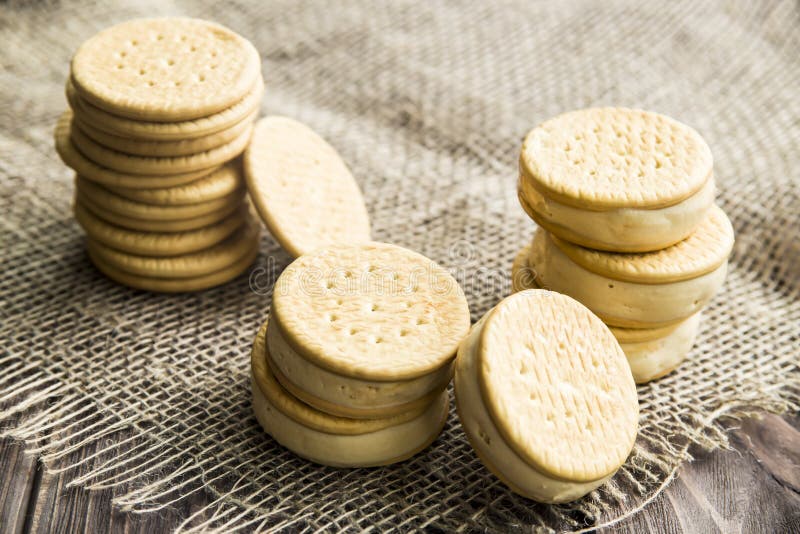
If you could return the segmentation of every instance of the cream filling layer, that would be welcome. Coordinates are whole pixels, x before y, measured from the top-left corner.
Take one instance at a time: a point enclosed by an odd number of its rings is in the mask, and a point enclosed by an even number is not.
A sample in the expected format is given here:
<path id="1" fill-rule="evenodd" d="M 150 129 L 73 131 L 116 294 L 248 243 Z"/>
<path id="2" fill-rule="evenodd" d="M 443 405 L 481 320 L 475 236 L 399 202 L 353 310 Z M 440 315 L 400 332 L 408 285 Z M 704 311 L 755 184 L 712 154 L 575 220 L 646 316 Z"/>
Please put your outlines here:
<path id="1" fill-rule="evenodd" d="M 658 339 L 635 343 L 619 343 L 631 367 L 632 373 L 636 383 L 643 383 L 662 376 L 676 367 L 683 361 L 693 345 L 699 328 L 701 313 L 696 313 L 667 335 Z"/>
<path id="2" fill-rule="evenodd" d="M 607 245 L 611 248 L 620 246 L 654 250 L 673 244 L 687 237 L 700 223 L 714 201 L 715 189 L 715 182 L 712 175 L 706 182 L 703 187 L 694 194 L 681 202 L 667 207 L 655 209 L 620 208 L 601 211 L 593 211 L 563 204 L 548 198 L 535 189 L 525 177 L 520 177 L 519 186 L 522 194 L 531 209 L 551 225 L 566 228 L 579 236 L 583 236 L 589 241 Z"/>
<path id="3" fill-rule="evenodd" d="M 444 389 L 450 381 L 453 365 L 447 364 L 433 372 L 413 379 L 398 381 L 371 381 L 344 376 L 320 367 L 299 355 L 288 343 L 274 321 L 270 321 L 267 330 L 267 344 L 271 362 L 280 374 L 296 388 L 308 394 L 303 400 L 309 404 L 314 405 L 314 398 L 321 400 L 321 404 L 315 407 L 324 411 L 350 417 L 358 417 L 359 410 L 367 412 L 366 417 L 377 412 L 387 414 L 408 411 L 410 403 L 415 403 L 425 396 Z M 342 407 L 341 413 L 336 412 L 335 407 Z"/>
<path id="4" fill-rule="evenodd" d="M 616 280 L 589 271 L 574 262 L 555 245 L 546 233 L 539 229 L 534 239 L 528 264 L 535 272 L 537 279 L 542 287 L 571 296 L 586 306 L 610 325 L 626 327 L 656 327 L 684 320 L 698 311 L 714 296 L 723 284 L 727 271 L 727 260 L 715 270 L 692 279 L 660 284 L 643 284 Z"/>
<path id="5" fill-rule="evenodd" d="M 479 383 L 477 361 L 477 348 L 483 321 L 479 321 L 462 344 L 456 361 L 455 380 L 455 393 L 461 422 L 470 442 L 481 460 L 491 471 L 514 491 L 526 497 L 537 501 L 549 503 L 561 503 L 576 500 L 606 482 L 614 473 L 595 481 L 578 483 L 552 478 L 542 473 L 519 457 L 506 442 L 498 430 L 484 404 Z M 540 431 L 532 428 L 531 432 Z"/>
<path id="6" fill-rule="evenodd" d="M 447 392 L 444 392 L 417 417 L 401 424 L 365 434 L 350 435 L 326 433 L 306 427 L 281 412 L 270 403 L 260 390 L 256 381 L 252 379 L 253 410 L 263 429 L 279 443 L 299 456 L 320 464 L 338 467 L 366 467 L 384 465 L 405 459 L 427 447 L 439 434 L 446 420 L 448 409 Z"/>

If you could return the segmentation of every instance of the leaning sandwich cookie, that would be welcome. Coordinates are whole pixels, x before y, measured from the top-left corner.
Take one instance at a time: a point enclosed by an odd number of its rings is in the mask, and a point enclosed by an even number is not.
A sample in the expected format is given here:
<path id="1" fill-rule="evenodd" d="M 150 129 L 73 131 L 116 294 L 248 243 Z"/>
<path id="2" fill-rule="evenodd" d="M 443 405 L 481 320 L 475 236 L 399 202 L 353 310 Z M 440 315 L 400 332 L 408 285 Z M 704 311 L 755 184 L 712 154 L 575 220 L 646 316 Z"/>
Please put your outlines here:
<path id="1" fill-rule="evenodd" d="M 425 406 L 388 417 L 369 419 L 351 419 L 333 415 L 320 411 L 300 401 L 283 388 L 275 378 L 270 367 L 269 350 L 266 340 L 268 326 L 265 322 L 256 336 L 251 353 L 253 409 L 256 417 L 263 429 L 282 445 L 304 458 L 320 464 L 341 467 L 365 467 L 385 465 L 401 461 L 410 457 L 428 447 L 440 433 L 446 421 L 449 403 L 447 391 L 441 391 Z"/>
<path id="2" fill-rule="evenodd" d="M 544 290 L 524 290 L 504 299 L 475 325 L 460 346 L 455 370 L 455 390 L 459 417 L 471 444 L 483 463 L 515 492 L 538 501 L 556 503 L 575 500 L 595 489 L 614 475 L 630 453 L 636 436 L 639 409 L 634 381 L 624 353 L 607 327 L 583 305 L 564 295 Z"/>
<path id="3" fill-rule="evenodd" d="M 637 384 L 644 383 L 663 377 L 678 367 L 686 358 L 694 343 L 699 327 L 701 311 L 683 321 L 656 328 L 629 328 L 608 326 L 619 343 L 629 362 L 634 379 Z M 537 272 L 527 264 L 531 249 L 529 244 L 522 248 L 515 258 L 512 267 L 512 291 L 516 292 L 528 289 L 543 289 L 537 281 Z"/>

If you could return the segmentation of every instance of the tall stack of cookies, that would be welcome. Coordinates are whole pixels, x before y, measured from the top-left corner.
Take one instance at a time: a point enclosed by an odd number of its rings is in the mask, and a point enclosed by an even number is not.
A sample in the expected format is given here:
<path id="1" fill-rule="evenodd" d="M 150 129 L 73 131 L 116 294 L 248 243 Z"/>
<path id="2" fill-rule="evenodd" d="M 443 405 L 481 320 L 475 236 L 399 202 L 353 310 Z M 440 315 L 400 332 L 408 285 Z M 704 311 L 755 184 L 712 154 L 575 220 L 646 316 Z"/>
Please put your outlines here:
<path id="1" fill-rule="evenodd" d="M 449 401 L 446 386 L 451 380 L 457 347 L 469 328 L 469 309 L 462 289 L 446 270 L 419 254 L 391 244 L 373 243 L 331 245 L 302 256 L 285 269 L 276 283 L 269 319 L 257 334 L 251 357 L 254 413 L 265 431 L 296 454 L 321 464 L 350 467 L 383 465 L 400 461 L 426 448 L 439 434 L 447 418 Z"/>
<path id="2" fill-rule="evenodd" d="M 703 307 L 722 286 L 734 240 L 732 225 L 723 211 L 714 203 L 715 191 L 711 150 L 694 129 L 661 114 L 622 108 L 594 108 L 567 113 L 547 121 L 528 133 L 521 150 L 518 195 L 523 208 L 539 227 L 531 244 L 519 252 L 512 268 L 513 290 L 540 287 L 567 294 L 587 306 L 607 324 L 627 355 L 636 382 L 646 382 L 666 374 L 679 365 L 693 345 Z"/>
<path id="3" fill-rule="evenodd" d="M 88 254 L 99 270 L 120 283 L 147 290 L 168 292 L 199 290 L 223 283 L 243 272 L 257 255 L 259 230 L 246 201 L 240 156 L 249 142 L 263 92 L 259 55 L 250 42 L 226 28 L 203 20 L 183 18 L 137 19 L 108 28 L 86 41 L 73 56 L 66 92 L 70 110 L 62 115 L 55 130 L 55 146 L 64 163 L 76 171 L 75 216 L 87 234 Z"/>

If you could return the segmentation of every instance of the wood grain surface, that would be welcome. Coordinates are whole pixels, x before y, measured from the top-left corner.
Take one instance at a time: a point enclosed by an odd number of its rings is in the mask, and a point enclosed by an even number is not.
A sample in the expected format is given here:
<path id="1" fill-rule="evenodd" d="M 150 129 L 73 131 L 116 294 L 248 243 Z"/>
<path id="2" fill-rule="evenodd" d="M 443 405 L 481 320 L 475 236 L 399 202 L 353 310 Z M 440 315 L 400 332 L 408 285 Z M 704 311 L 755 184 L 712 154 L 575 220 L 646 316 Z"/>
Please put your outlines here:
<path id="1" fill-rule="evenodd" d="M 732 433 L 733 450 L 704 453 L 695 451 L 696 460 L 683 466 L 670 486 L 642 511 L 600 532 L 638 534 L 644 532 L 685 533 L 800 533 L 800 415 L 783 416 L 766 415 L 762 418 L 745 420 Z M 172 531 L 189 515 L 208 502 L 209 496 L 198 492 L 181 502 L 180 506 L 143 514 L 119 512 L 112 507 L 112 499 L 126 488 L 88 490 L 68 485 L 68 478 L 62 474 L 44 472 L 33 455 L 25 454 L 21 443 L 0 439 L 0 531 L 10 533 L 59 533 L 90 532 L 160 533 Z M 92 453 L 93 449 L 86 449 L 63 461 L 64 466 Z"/>

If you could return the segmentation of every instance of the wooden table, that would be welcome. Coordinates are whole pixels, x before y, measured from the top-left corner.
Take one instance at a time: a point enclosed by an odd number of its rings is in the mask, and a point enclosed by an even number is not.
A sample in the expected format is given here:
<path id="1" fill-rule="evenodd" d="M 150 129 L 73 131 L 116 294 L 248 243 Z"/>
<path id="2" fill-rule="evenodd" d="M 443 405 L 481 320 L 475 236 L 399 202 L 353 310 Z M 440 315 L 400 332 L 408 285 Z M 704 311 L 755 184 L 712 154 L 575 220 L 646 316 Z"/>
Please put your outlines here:
<path id="1" fill-rule="evenodd" d="M 745 420 L 732 434 L 734 450 L 696 453 L 697 460 L 682 467 L 676 480 L 643 511 L 602 532 L 730 533 L 735 532 L 781 533 L 800 532 L 800 415 L 782 417 L 767 415 L 762 419 Z M 24 454 L 20 443 L 0 439 L 0 532 L 92 532 L 132 532 L 151 533 L 171 531 L 189 514 L 207 502 L 208 496 L 196 494 L 182 503 L 180 508 L 141 515 L 120 513 L 112 508 L 111 499 L 124 492 L 124 488 L 89 491 L 81 488 L 68 487 L 65 475 L 44 473 L 34 456 Z"/>

